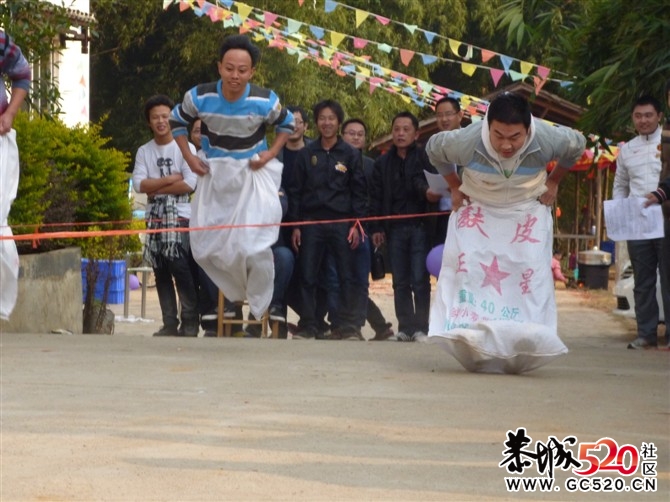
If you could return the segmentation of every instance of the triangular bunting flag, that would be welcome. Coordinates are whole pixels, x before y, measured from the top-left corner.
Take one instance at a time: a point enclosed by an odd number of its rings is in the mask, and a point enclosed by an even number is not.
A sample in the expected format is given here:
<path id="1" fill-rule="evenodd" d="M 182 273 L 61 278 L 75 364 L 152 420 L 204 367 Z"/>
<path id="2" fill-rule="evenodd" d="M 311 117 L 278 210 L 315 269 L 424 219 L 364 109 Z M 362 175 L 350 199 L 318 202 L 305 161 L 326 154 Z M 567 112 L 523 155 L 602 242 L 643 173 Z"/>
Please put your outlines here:
<path id="1" fill-rule="evenodd" d="M 535 90 L 535 94 L 538 95 L 546 82 L 546 80 L 541 78 L 537 76 L 535 76 L 534 78 L 533 76 Z"/>
<path id="2" fill-rule="evenodd" d="M 357 74 L 355 77 L 355 87 L 357 90 L 364 81 L 365 81 L 364 77 L 362 77 Z"/>
<path id="3" fill-rule="evenodd" d="M 473 55 L 473 46 L 468 44 L 466 54 L 464 57 L 464 59 L 468 61 L 472 59 Z"/>
<path id="4" fill-rule="evenodd" d="M 325 0 L 324 10 L 327 13 L 333 12 L 336 8 L 338 4 L 335 1 L 331 0 Z"/>
<path id="5" fill-rule="evenodd" d="M 303 23 L 299 21 L 297 21 L 293 19 L 288 19 L 287 26 L 287 32 L 290 34 L 297 33 L 300 29 Z"/>
<path id="6" fill-rule="evenodd" d="M 393 47 L 387 44 L 383 43 L 381 44 L 377 44 L 378 49 L 386 53 L 390 53 Z"/>
<path id="7" fill-rule="evenodd" d="M 424 30 L 424 34 L 427 41 L 430 45 L 432 43 L 436 35 L 436 33 Z"/>
<path id="8" fill-rule="evenodd" d="M 173 4 L 173 0 L 164 0 L 163 3 L 163 9 L 167 9 L 169 6 Z"/>
<path id="9" fill-rule="evenodd" d="M 363 48 L 367 45 L 368 41 L 367 40 L 355 37 L 353 43 L 354 48 L 358 49 L 362 49 Z"/>
<path id="10" fill-rule="evenodd" d="M 355 26 L 358 28 L 367 18 L 369 14 L 368 12 L 359 9 L 355 9 L 355 20 L 356 18 Z"/>
<path id="11" fill-rule="evenodd" d="M 414 33 L 417 28 L 417 26 L 416 25 L 412 25 L 404 24 L 404 26 L 410 33 L 414 34 Z"/>
<path id="12" fill-rule="evenodd" d="M 340 33 L 332 31 L 330 32 L 331 44 L 332 46 L 337 47 L 347 35 Z"/>
<path id="13" fill-rule="evenodd" d="M 454 55 L 459 56 L 459 55 L 458 51 L 461 44 L 458 40 L 449 39 L 449 45 L 451 50 Z"/>
<path id="14" fill-rule="evenodd" d="M 550 72 L 550 69 L 546 67 L 542 66 L 537 66 L 536 70 L 541 79 L 546 80 Z"/>
<path id="15" fill-rule="evenodd" d="M 521 73 L 527 74 L 528 75 L 531 73 L 534 66 L 532 63 L 521 61 L 520 63 L 520 67 Z"/>
<path id="16" fill-rule="evenodd" d="M 304 2 L 304 0 L 298 0 L 299 6 L 302 7 Z"/>
<path id="17" fill-rule="evenodd" d="M 515 70 L 510 70 L 509 73 L 512 80 L 515 81 L 521 80 L 528 76 L 526 75 L 528 74 L 524 74 L 514 71 Z"/>
<path id="18" fill-rule="evenodd" d="M 511 64 L 514 60 L 508 56 L 503 55 L 499 55 L 500 59 L 502 63 L 506 73 L 509 73 L 510 68 Z"/>
<path id="19" fill-rule="evenodd" d="M 400 49 L 400 57 L 402 62 L 405 66 L 409 66 L 409 64 L 415 53 L 415 52 L 410 50 L 404 49 Z"/>
<path id="20" fill-rule="evenodd" d="M 235 2 L 236 7 L 237 5 L 238 12 L 241 18 L 244 19 L 248 18 L 249 14 L 253 11 L 253 7 L 250 6 L 243 3 L 237 2 Z"/>
<path id="21" fill-rule="evenodd" d="M 275 21 L 278 17 L 278 15 L 270 12 L 265 12 L 263 13 L 264 17 L 264 24 L 266 27 L 270 27 Z"/>
<path id="22" fill-rule="evenodd" d="M 317 26 L 310 25 L 310 30 L 313 35 L 319 40 L 323 39 L 324 33 L 324 29 Z"/>
<path id="23" fill-rule="evenodd" d="M 421 54 L 422 60 L 424 65 L 427 65 L 435 63 L 437 61 L 437 57 L 433 55 L 425 54 Z"/>
<path id="24" fill-rule="evenodd" d="M 476 65 L 469 63 L 461 63 L 461 69 L 463 73 L 471 77 L 474 73 L 476 70 Z"/>
<path id="25" fill-rule="evenodd" d="M 500 80 L 502 76 L 505 72 L 500 69 L 492 68 L 491 67 L 490 72 L 494 85 L 494 87 L 497 87 Z"/>
<path id="26" fill-rule="evenodd" d="M 181 1 L 179 5 L 180 12 L 183 12 L 191 7 L 189 3 L 184 1 Z"/>
<path id="27" fill-rule="evenodd" d="M 491 77 L 493 80 L 493 87 L 498 87 L 498 82 L 500 82 L 500 78 L 506 73 L 504 71 L 498 68 L 492 68 L 489 70 L 491 73 Z"/>
<path id="28" fill-rule="evenodd" d="M 485 49 L 481 49 L 481 52 L 482 62 L 486 63 L 487 62 L 493 57 L 497 54 L 496 53 Z"/>
<path id="29" fill-rule="evenodd" d="M 390 19 L 383 17 L 379 15 L 375 15 L 375 17 L 379 23 L 380 22 L 382 25 L 386 25 L 389 24 L 390 20 Z"/>

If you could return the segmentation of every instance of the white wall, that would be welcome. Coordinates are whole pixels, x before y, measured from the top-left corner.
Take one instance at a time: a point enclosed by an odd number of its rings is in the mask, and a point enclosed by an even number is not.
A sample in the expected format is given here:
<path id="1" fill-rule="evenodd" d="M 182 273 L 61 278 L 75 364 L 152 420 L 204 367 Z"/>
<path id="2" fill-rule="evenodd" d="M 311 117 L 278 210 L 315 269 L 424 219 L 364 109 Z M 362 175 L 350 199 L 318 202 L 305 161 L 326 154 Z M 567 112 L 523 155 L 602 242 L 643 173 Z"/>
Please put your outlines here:
<path id="1" fill-rule="evenodd" d="M 89 100 L 90 84 L 89 55 L 81 52 L 82 43 L 78 41 L 67 41 L 67 48 L 62 53 L 59 59 L 59 66 L 57 78 L 59 90 L 62 98 L 61 106 L 63 113 L 60 117 L 66 125 L 71 126 L 89 123 Z M 86 13 L 90 12 L 89 0 L 65 0 L 65 6 Z M 61 5 L 61 0 L 47 0 L 51 3 Z M 72 26 L 74 30 L 79 31 L 78 27 Z"/>

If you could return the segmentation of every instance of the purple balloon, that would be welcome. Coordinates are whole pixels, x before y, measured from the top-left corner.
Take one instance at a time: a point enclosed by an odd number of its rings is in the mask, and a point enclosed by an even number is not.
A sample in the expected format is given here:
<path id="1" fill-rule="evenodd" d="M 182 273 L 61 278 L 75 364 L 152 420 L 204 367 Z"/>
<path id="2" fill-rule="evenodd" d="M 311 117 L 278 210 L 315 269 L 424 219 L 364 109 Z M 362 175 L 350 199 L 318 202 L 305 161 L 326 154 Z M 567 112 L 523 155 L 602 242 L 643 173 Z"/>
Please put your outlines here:
<path id="1" fill-rule="evenodd" d="M 135 290 L 139 289 L 140 285 L 140 282 L 137 276 L 133 274 L 129 274 L 129 286 L 130 290 Z"/>
<path id="2" fill-rule="evenodd" d="M 439 277 L 439 273 L 441 269 L 442 261 L 442 257 L 444 249 L 444 245 L 442 244 L 433 248 L 428 254 L 426 258 L 426 267 L 429 273 L 435 277 Z"/>

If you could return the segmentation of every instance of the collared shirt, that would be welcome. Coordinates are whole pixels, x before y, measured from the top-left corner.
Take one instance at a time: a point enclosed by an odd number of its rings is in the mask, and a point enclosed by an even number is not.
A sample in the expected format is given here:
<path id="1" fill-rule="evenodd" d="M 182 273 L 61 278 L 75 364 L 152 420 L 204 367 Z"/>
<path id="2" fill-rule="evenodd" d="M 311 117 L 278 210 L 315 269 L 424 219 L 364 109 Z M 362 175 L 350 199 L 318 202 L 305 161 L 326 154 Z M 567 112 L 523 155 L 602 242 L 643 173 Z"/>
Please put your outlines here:
<path id="1" fill-rule="evenodd" d="M 31 70 L 30 66 L 19 48 L 6 33 L 0 30 L 0 73 L 8 76 L 12 83 L 12 88 L 20 88 L 29 91 L 31 78 Z M 3 114 L 9 105 L 4 79 L 0 78 L 0 114 Z"/>

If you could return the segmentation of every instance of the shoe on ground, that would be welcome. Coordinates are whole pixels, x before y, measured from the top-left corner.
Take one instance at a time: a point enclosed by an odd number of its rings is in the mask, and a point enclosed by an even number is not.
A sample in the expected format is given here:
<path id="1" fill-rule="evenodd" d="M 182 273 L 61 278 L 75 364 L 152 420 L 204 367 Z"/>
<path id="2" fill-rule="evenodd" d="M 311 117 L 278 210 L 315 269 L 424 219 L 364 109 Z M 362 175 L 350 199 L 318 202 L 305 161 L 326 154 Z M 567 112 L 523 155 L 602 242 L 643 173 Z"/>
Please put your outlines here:
<path id="1" fill-rule="evenodd" d="M 258 325 L 248 325 L 245 329 L 246 335 L 245 333 L 245 338 L 260 338 L 262 334 L 262 328 Z"/>
<path id="2" fill-rule="evenodd" d="M 199 333 L 199 324 L 196 320 L 195 322 L 191 321 L 182 322 L 178 330 L 178 335 L 186 337 L 197 337 Z"/>
<path id="3" fill-rule="evenodd" d="M 153 336 L 179 336 L 179 332 L 176 326 L 170 327 L 162 326 L 157 332 L 153 333 L 152 337 Z"/>
<path id="4" fill-rule="evenodd" d="M 338 331 L 338 335 L 340 340 L 359 341 L 365 341 L 365 339 L 359 331 L 353 328 L 346 328 Z"/>
<path id="5" fill-rule="evenodd" d="M 300 340 L 306 340 L 318 338 L 320 333 L 313 328 L 304 328 L 299 330 L 293 334 L 292 338 Z"/>
<path id="6" fill-rule="evenodd" d="M 217 337 L 217 331 L 215 330 L 205 330 L 204 335 L 204 337 Z"/>
<path id="7" fill-rule="evenodd" d="M 271 305 L 269 309 L 269 317 L 271 321 L 287 322 L 286 321 L 286 317 L 281 306 Z"/>
<path id="8" fill-rule="evenodd" d="M 213 311 L 206 314 L 201 315 L 201 321 L 217 321 L 218 319 L 218 315 L 217 311 Z M 225 318 L 225 313 L 224 316 Z"/>
<path id="9" fill-rule="evenodd" d="M 412 337 L 403 332 L 399 332 L 391 337 L 387 340 L 404 342 L 408 342 L 412 341 Z"/>
<path id="10" fill-rule="evenodd" d="M 377 331 L 372 339 L 372 341 L 384 341 L 388 340 L 392 337 L 394 336 L 394 332 L 390 324 L 383 330 Z"/>
<path id="11" fill-rule="evenodd" d="M 650 341 L 644 338 L 638 337 L 633 342 L 629 343 L 627 347 L 628 349 L 639 350 L 657 348 L 657 343 L 650 342 Z"/>
<path id="12" fill-rule="evenodd" d="M 411 341 L 416 342 L 422 343 L 426 342 L 428 337 L 427 336 L 424 331 L 416 331 L 411 337 Z"/>

